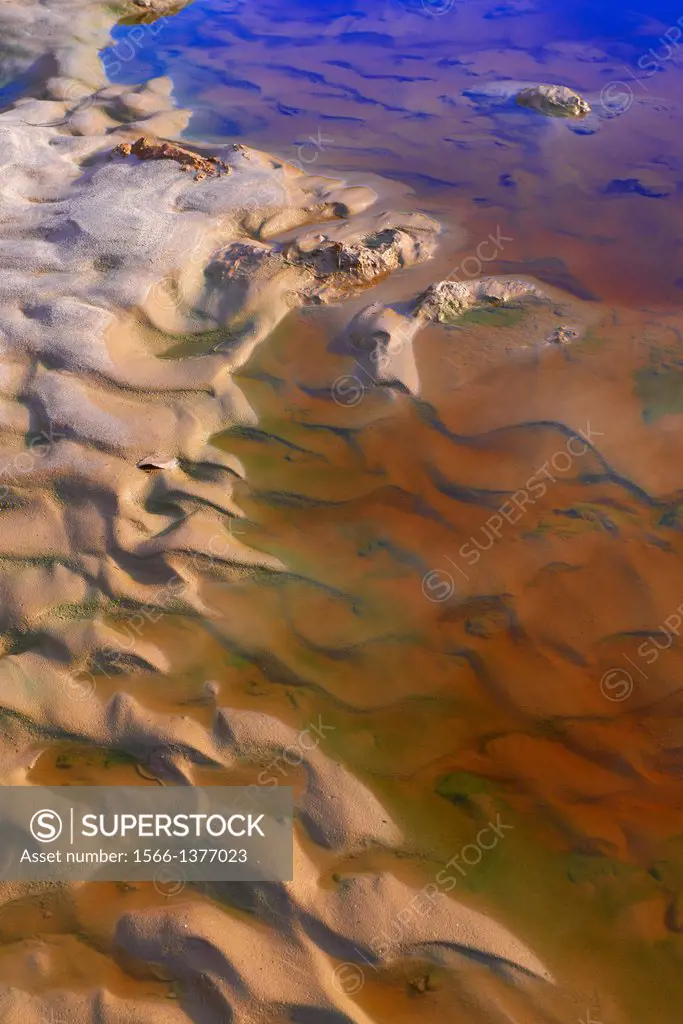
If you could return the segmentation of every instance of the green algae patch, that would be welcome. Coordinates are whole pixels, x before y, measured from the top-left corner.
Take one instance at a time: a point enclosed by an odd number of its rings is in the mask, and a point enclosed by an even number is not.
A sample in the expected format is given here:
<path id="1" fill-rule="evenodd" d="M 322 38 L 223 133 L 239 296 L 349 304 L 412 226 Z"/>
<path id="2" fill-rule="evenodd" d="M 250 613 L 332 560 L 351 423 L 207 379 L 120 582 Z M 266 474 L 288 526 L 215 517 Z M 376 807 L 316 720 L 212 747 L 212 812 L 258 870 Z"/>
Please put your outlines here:
<path id="1" fill-rule="evenodd" d="M 651 424 L 667 414 L 683 414 L 683 366 L 676 365 L 671 366 L 661 365 L 652 365 L 634 372 L 635 392 L 642 405 L 644 423 Z"/>
<path id="2" fill-rule="evenodd" d="M 484 326 L 492 328 L 509 328 L 519 326 L 528 314 L 525 310 L 500 304 L 492 304 L 490 307 L 475 309 L 448 320 L 440 321 L 448 326 Z"/>
<path id="3" fill-rule="evenodd" d="M 471 801 L 473 796 L 487 792 L 490 788 L 486 781 L 480 777 L 464 772 L 452 772 L 442 778 L 437 784 L 436 791 L 439 795 L 447 799 L 454 804 L 465 804 Z"/>
<path id="4" fill-rule="evenodd" d="M 590 354 L 599 351 L 605 347 L 605 338 L 594 329 L 590 328 L 585 333 L 582 338 L 573 344 L 573 349 L 577 352 L 586 353 Z"/>
<path id="5" fill-rule="evenodd" d="M 158 355 L 160 359 L 181 359 L 190 356 L 204 355 L 213 353 L 221 343 L 232 340 L 237 338 L 237 333 L 233 334 L 229 329 L 222 328 L 199 333 L 185 333 L 174 336 L 174 343 Z"/>
<path id="6" fill-rule="evenodd" d="M 94 748 L 72 748 L 58 753 L 55 759 L 55 769 L 67 770 L 84 765 L 106 769 L 118 766 L 135 766 L 138 762 L 134 757 L 123 751 Z"/>

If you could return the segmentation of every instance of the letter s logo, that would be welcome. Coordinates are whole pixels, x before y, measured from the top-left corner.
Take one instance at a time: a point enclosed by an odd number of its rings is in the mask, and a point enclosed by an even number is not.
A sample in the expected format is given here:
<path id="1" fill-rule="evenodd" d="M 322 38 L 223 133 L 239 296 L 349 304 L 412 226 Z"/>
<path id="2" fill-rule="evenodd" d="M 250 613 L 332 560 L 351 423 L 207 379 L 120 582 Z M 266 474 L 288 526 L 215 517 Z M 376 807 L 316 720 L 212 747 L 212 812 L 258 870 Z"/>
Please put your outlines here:
<path id="1" fill-rule="evenodd" d="M 56 840 L 61 834 L 63 826 L 62 820 L 57 812 L 49 809 L 44 809 L 37 812 L 32 816 L 30 824 L 30 830 L 34 838 L 41 843 L 52 842 Z"/>

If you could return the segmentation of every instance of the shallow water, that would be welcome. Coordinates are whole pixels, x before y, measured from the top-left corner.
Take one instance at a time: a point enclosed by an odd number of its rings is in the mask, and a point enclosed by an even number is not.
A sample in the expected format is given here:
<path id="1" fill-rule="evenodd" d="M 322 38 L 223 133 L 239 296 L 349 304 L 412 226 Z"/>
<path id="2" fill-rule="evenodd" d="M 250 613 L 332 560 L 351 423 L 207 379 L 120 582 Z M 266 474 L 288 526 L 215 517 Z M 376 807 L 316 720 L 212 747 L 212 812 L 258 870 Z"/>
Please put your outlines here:
<path id="1" fill-rule="evenodd" d="M 154 74 L 171 73 L 179 102 L 195 111 L 186 135 L 197 138 L 236 139 L 279 152 L 309 172 L 329 170 L 388 176 L 414 189 L 416 207 L 432 211 L 449 229 L 464 224 L 469 230 L 471 250 L 499 226 L 506 238 L 504 260 L 514 264 L 561 260 L 564 266 L 551 268 L 552 276 L 571 275 L 587 296 L 642 305 L 679 300 L 681 283 L 680 208 L 681 148 L 677 104 L 681 89 L 683 49 L 666 43 L 677 38 L 679 12 L 673 4 L 654 2 L 626 9 L 616 2 L 598 5 L 519 0 L 499 4 L 466 0 L 391 0 L 387 3 L 289 3 L 198 0 L 155 32 L 132 37 L 130 26 L 118 27 L 115 45 L 102 55 L 112 82 L 139 82 Z M 562 82 L 591 97 L 603 117 L 595 134 L 579 134 L 524 110 L 497 112 L 480 108 L 462 92 L 499 79 Z M 621 190 L 610 183 L 637 178 L 650 184 L 654 197 Z M 471 253 L 450 253 L 448 237 L 441 249 L 457 263 Z"/>

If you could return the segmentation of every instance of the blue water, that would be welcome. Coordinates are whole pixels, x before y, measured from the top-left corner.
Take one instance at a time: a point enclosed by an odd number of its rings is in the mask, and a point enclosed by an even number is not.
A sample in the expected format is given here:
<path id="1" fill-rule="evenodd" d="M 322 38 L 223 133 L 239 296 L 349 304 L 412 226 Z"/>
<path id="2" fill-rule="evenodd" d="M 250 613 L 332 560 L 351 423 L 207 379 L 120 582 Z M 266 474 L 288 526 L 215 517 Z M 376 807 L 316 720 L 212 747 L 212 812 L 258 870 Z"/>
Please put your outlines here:
<path id="1" fill-rule="evenodd" d="M 596 45 L 624 71 L 624 64 L 639 76 L 638 61 L 652 46 L 665 55 L 661 38 L 683 14 L 678 4 L 662 0 L 627 7 L 614 0 L 604 3 L 570 0 L 560 5 L 550 0 L 502 0 L 384 0 L 299 0 L 280 3 L 270 0 L 197 0 L 176 15 L 149 26 L 119 25 L 114 32 L 114 45 L 101 54 L 113 82 L 136 83 L 158 75 L 172 75 L 180 101 L 202 111 L 194 128 L 232 136 L 258 132 L 275 113 L 295 120 L 328 90 L 345 94 L 361 106 L 378 102 L 359 92 L 356 69 L 360 64 L 363 79 L 382 77 L 402 84 L 428 76 L 436 54 L 443 67 L 456 65 L 485 42 L 493 48 L 528 52 L 547 70 L 553 65 L 549 44 L 559 39 Z M 279 102 L 273 86 L 273 70 L 284 71 L 302 84 L 302 107 Z M 241 93 L 261 98 L 266 108 L 259 114 L 250 110 Z M 388 97 L 383 106 L 388 113 L 414 112 Z M 324 103 L 315 103 L 318 115 L 325 120 L 342 119 L 326 112 Z M 218 97 L 229 93 L 235 112 L 226 111 Z M 254 63 L 250 51 L 261 51 L 263 57 Z M 294 59 L 283 62 L 285 52 Z M 327 71 L 318 70 L 322 59 Z"/>

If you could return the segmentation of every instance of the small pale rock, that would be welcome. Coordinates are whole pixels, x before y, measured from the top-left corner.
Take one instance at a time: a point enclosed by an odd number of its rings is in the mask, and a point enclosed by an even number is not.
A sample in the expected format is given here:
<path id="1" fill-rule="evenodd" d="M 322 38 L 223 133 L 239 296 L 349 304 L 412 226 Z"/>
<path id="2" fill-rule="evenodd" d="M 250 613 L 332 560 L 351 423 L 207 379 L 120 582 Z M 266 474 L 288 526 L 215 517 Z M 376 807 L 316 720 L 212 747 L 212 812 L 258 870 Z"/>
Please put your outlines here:
<path id="1" fill-rule="evenodd" d="M 582 117 L 591 112 L 591 107 L 579 94 L 564 86 L 540 84 L 535 86 L 524 88 L 517 94 L 516 101 L 518 105 L 536 110 L 548 116 L 557 117 Z"/>
<path id="2" fill-rule="evenodd" d="M 179 462 L 175 458 L 168 460 L 161 460 L 153 456 L 140 460 L 137 464 L 137 468 L 145 472 L 152 472 L 158 470 L 169 470 L 177 468 Z"/>

